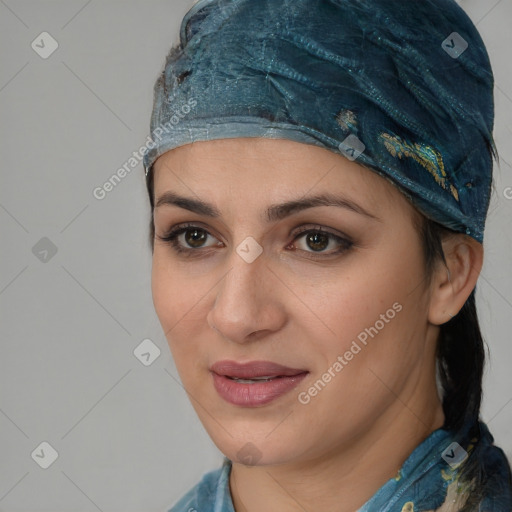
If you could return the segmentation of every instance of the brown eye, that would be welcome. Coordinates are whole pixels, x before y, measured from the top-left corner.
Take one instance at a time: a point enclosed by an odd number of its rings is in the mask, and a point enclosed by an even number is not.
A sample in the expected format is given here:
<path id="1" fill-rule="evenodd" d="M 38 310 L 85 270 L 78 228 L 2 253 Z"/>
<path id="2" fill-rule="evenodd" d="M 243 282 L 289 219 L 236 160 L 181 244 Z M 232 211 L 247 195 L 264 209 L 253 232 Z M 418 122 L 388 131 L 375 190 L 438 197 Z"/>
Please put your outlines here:
<path id="1" fill-rule="evenodd" d="M 214 241 L 217 239 L 206 230 L 194 225 L 182 225 L 174 228 L 169 232 L 163 236 L 155 235 L 155 238 L 165 243 L 170 244 L 175 251 L 183 255 L 187 254 L 191 256 L 195 253 L 199 254 L 202 249 L 212 247 L 221 243 L 217 241 L 208 245 L 204 245 L 210 236 Z"/>
<path id="2" fill-rule="evenodd" d="M 206 230 L 196 225 L 195 224 L 177 226 L 170 230 L 166 235 L 162 236 L 155 234 L 155 238 L 165 243 L 170 244 L 175 251 L 183 256 L 190 257 L 198 257 L 205 256 L 206 249 L 224 245 Z M 299 251 L 308 255 L 307 258 L 318 259 L 331 257 L 342 253 L 348 250 L 354 245 L 352 241 L 346 238 L 325 230 L 321 226 L 314 229 L 302 229 L 295 237 L 292 243 L 287 246 L 296 246 L 295 242 L 303 237 L 303 248 L 298 248 Z M 209 236 L 213 239 L 213 243 L 207 244 Z M 331 243 L 334 248 L 330 251 L 326 251 Z"/>
<path id="3" fill-rule="evenodd" d="M 328 245 L 331 237 L 325 234 L 316 232 L 311 232 L 307 234 L 305 239 L 308 246 L 315 251 L 321 251 L 325 249 Z"/>
<path id="4" fill-rule="evenodd" d="M 192 247 L 196 248 L 201 247 L 203 243 L 204 243 L 208 236 L 204 230 L 200 229 L 195 229 L 189 228 L 184 231 L 185 237 L 185 242 Z"/>
<path id="5" fill-rule="evenodd" d="M 342 253 L 348 250 L 353 246 L 353 242 L 347 238 L 345 238 L 325 230 L 321 227 L 317 227 L 316 229 L 303 230 L 295 237 L 294 242 L 302 238 L 304 239 L 303 244 L 303 248 L 298 249 L 311 255 L 310 257 L 317 257 L 315 258 L 327 257 Z M 326 250 L 332 242 L 335 250 L 327 251 Z"/>

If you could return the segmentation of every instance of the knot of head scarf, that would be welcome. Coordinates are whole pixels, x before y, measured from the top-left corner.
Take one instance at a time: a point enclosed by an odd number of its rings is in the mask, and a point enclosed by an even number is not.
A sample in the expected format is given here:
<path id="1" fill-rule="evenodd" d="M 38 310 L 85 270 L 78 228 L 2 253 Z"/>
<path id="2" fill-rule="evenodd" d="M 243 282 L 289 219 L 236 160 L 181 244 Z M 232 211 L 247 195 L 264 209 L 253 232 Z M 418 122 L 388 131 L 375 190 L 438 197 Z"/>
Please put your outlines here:
<path id="1" fill-rule="evenodd" d="M 154 87 L 154 104 L 151 120 L 151 142 L 144 157 L 146 176 L 156 159 L 166 151 L 196 141 L 241 137 L 284 138 L 323 147 L 342 155 L 384 176 L 400 189 L 425 216 L 455 231 L 465 233 L 482 243 L 491 190 L 493 157 L 497 155 L 492 135 L 494 118 L 493 75 L 484 43 L 470 19 L 454 0 L 433 0 L 402 2 L 391 0 L 199 0 L 187 13 L 181 23 L 179 45 L 171 49 L 164 68 Z"/>

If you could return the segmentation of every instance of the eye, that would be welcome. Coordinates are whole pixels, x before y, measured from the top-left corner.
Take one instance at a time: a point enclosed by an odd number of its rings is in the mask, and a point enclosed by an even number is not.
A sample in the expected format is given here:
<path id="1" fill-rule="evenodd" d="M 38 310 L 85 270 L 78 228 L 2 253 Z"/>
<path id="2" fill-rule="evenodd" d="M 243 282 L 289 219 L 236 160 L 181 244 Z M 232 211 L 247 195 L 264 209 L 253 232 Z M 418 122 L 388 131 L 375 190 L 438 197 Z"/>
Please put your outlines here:
<path id="1" fill-rule="evenodd" d="M 209 246 L 204 244 L 208 237 L 214 238 L 208 231 L 198 226 L 191 224 L 187 224 L 185 225 L 178 226 L 163 236 L 155 235 L 155 238 L 165 243 L 171 244 L 175 251 L 186 256 L 195 256 L 201 248 L 217 246 L 222 242 L 215 243 Z"/>
<path id="2" fill-rule="evenodd" d="M 308 254 L 311 259 L 324 258 L 342 253 L 348 250 L 353 246 L 353 242 L 347 238 L 335 234 L 322 228 L 321 226 L 316 226 L 312 229 L 311 227 L 303 227 L 299 231 L 294 233 L 295 239 L 287 247 L 295 247 L 295 242 L 302 238 L 304 239 L 303 246 L 300 251 Z M 155 235 L 158 240 L 172 245 L 173 250 L 186 257 L 195 257 L 201 255 L 201 249 L 206 249 L 210 247 L 219 247 L 224 245 L 219 241 L 206 245 L 208 238 L 216 239 L 205 229 L 193 224 L 186 224 L 171 229 L 165 236 Z M 324 252 L 331 245 L 338 246 L 338 248 L 326 253 Z"/>
<path id="3" fill-rule="evenodd" d="M 294 239 L 294 242 L 302 238 L 305 249 L 299 249 L 308 253 L 312 252 L 312 256 L 316 257 L 317 253 L 321 257 L 325 257 L 339 254 L 348 250 L 353 246 L 353 242 L 347 238 L 342 237 L 324 229 L 320 226 L 316 226 L 314 229 L 302 228 Z M 325 254 L 323 253 L 330 245 L 338 246 L 338 248 Z"/>

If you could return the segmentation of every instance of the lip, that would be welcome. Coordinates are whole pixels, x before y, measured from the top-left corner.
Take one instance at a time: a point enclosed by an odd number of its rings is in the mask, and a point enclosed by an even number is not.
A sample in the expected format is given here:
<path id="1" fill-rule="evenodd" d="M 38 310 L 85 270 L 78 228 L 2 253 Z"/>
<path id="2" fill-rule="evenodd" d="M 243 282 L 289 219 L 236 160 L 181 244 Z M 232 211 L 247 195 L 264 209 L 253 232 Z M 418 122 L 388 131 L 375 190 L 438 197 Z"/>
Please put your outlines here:
<path id="1" fill-rule="evenodd" d="M 219 375 L 243 379 L 248 379 L 269 376 L 273 377 L 284 376 L 292 376 L 306 372 L 308 370 L 292 368 L 268 361 L 252 361 L 244 363 L 239 363 L 235 361 L 227 360 L 214 363 L 210 368 L 211 371 Z"/>
<path id="2" fill-rule="evenodd" d="M 234 405 L 249 407 L 255 407 L 265 405 L 269 403 L 290 391 L 309 373 L 307 370 L 292 368 L 268 361 L 253 361 L 245 363 L 240 363 L 233 361 L 218 361 L 210 367 L 213 378 L 214 387 L 221 397 L 228 402 Z M 232 379 L 250 379 L 267 377 L 271 380 L 252 383 L 238 382 Z"/>

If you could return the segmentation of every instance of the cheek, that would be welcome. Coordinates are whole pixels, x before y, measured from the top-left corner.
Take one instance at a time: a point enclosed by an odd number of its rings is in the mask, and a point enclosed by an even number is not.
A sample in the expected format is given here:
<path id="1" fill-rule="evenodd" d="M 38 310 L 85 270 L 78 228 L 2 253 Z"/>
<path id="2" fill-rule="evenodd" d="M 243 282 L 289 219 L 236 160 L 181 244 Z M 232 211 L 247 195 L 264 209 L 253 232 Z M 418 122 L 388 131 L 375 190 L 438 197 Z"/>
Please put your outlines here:
<path id="1" fill-rule="evenodd" d="M 324 354 L 322 364 L 332 365 L 339 355 L 347 355 L 350 366 L 368 366 L 375 363 L 386 371 L 394 371 L 398 360 L 412 361 L 417 358 L 422 349 L 420 341 L 421 329 L 426 326 L 426 316 L 427 306 L 425 290 L 421 284 L 424 277 L 420 256 L 396 246 L 394 250 L 390 248 L 378 256 L 373 253 L 367 262 L 363 256 L 358 260 L 347 271 L 324 282 L 330 284 L 318 287 L 313 295 L 308 291 L 310 308 L 319 312 L 319 318 L 328 329 L 321 329 L 327 334 L 316 338 L 317 349 Z M 405 257 L 398 257 L 402 249 Z"/>
<path id="2" fill-rule="evenodd" d="M 174 299 L 176 298 L 176 285 L 169 267 L 164 257 L 160 254 L 160 250 L 155 248 L 153 256 L 151 279 L 152 294 L 155 310 L 164 330 L 168 329 L 173 317 L 176 312 L 176 303 Z"/>
<path id="3" fill-rule="evenodd" d="M 325 295 L 331 299 L 323 302 L 320 294 L 314 296 L 317 306 L 322 304 L 321 319 L 335 332 L 317 336 L 310 325 L 308 330 L 312 353 L 310 360 L 315 361 L 314 376 L 301 390 L 303 400 L 310 400 L 313 415 L 326 421 L 322 429 L 350 429 L 352 425 L 371 421 L 392 402 L 395 393 L 399 392 L 421 363 L 424 350 L 422 326 L 426 318 L 423 287 L 418 287 L 418 277 L 422 274 L 414 259 L 400 261 L 388 259 L 385 265 L 366 266 L 360 269 L 353 267 L 349 277 L 338 278 L 337 282 L 324 287 Z M 350 410 L 350 420 L 346 417 Z M 319 380 L 327 383 L 325 387 Z"/>
<path id="4" fill-rule="evenodd" d="M 188 368 L 192 365 L 198 365 L 202 360 L 201 344 L 205 341 L 206 309 L 210 295 L 215 290 L 214 283 L 205 276 L 195 276 L 181 268 L 165 254 L 165 249 L 154 250 L 151 278 L 152 295 L 154 307 L 169 345 L 174 360 L 178 369 L 184 366 Z"/>
<path id="5" fill-rule="evenodd" d="M 152 294 L 155 310 L 167 338 L 170 343 L 181 326 L 189 321 L 189 317 L 194 314 L 195 305 L 201 300 L 201 283 L 181 271 L 177 267 L 165 253 L 165 249 L 154 250 L 151 280 Z"/>

